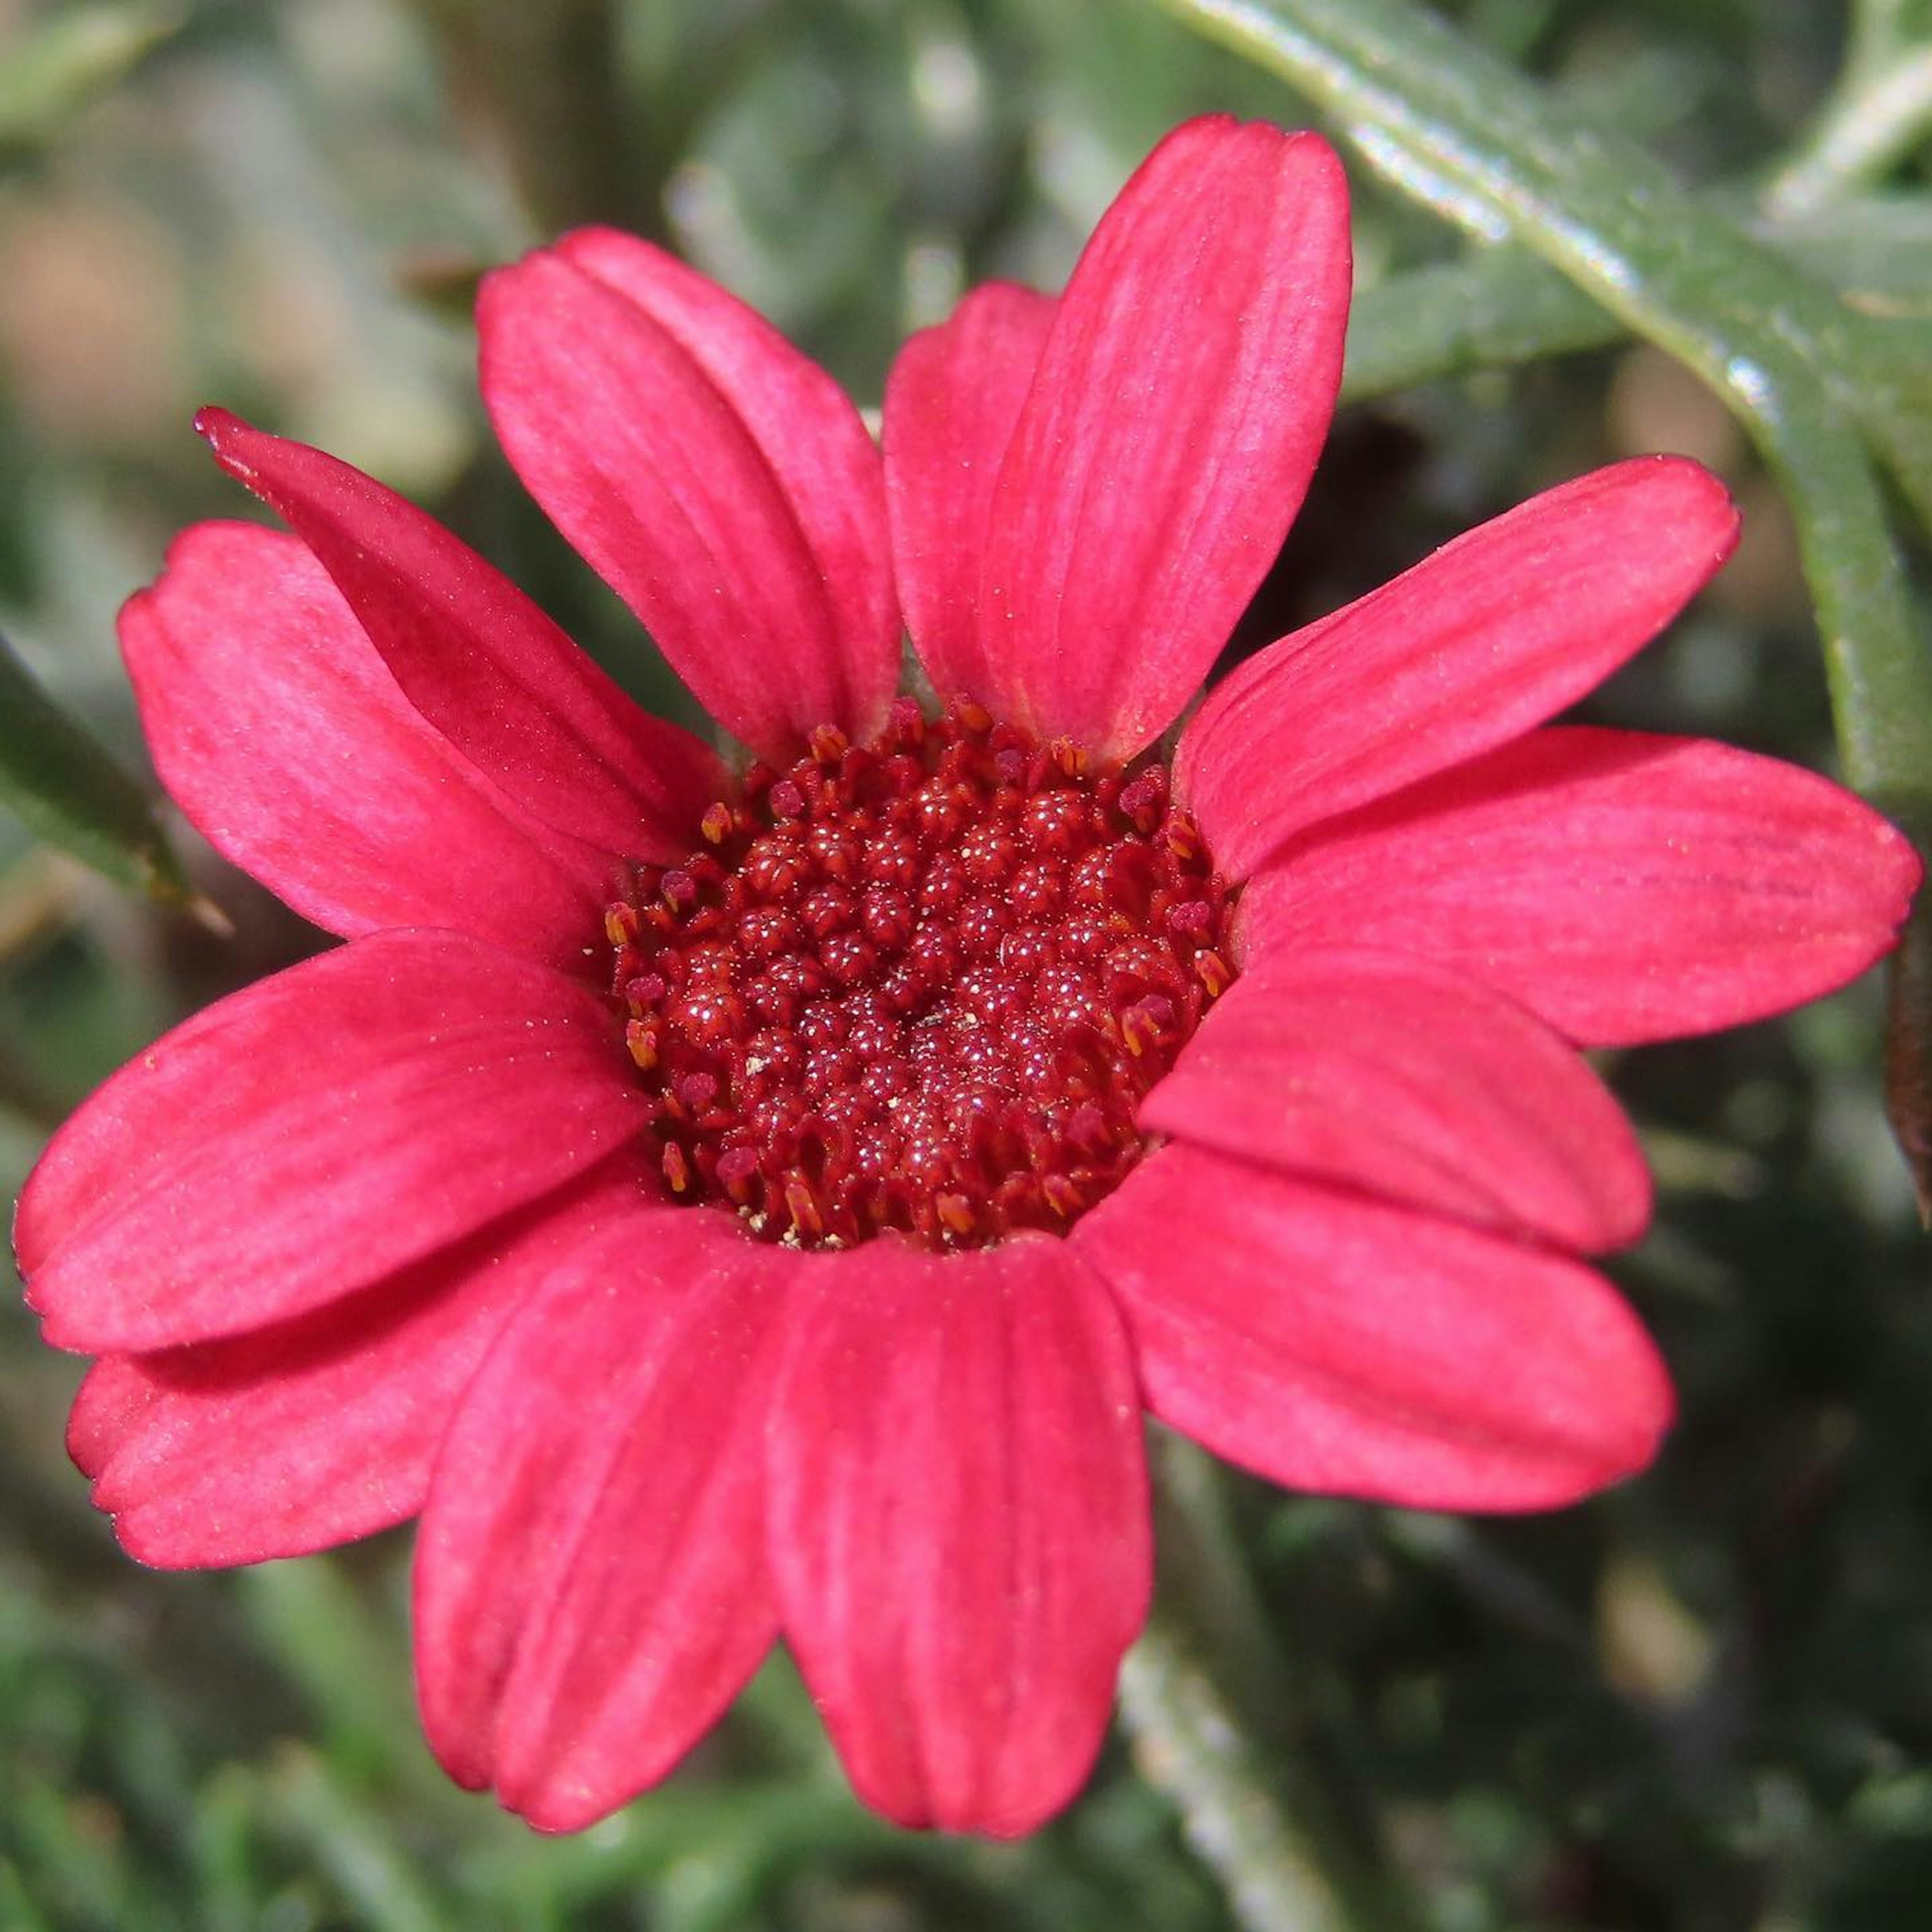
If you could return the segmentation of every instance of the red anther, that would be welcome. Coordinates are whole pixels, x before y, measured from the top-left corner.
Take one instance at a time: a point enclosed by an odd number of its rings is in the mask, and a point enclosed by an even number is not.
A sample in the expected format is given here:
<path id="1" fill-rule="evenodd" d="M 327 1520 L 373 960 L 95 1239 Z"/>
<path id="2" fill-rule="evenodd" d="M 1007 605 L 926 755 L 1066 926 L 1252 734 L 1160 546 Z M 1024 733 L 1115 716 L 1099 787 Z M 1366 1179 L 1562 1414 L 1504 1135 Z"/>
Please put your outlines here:
<path id="1" fill-rule="evenodd" d="M 713 1173 L 718 1183 L 735 1204 L 742 1208 L 752 1203 L 759 1166 L 758 1156 L 751 1148 L 740 1146 L 727 1149 L 718 1156 Z"/>
<path id="2" fill-rule="evenodd" d="M 1104 908 L 1112 904 L 1128 881 L 1123 879 L 1118 847 L 1107 845 L 1084 853 L 1072 865 L 1068 878 L 1068 898 L 1078 905 Z"/>
<path id="3" fill-rule="evenodd" d="M 1058 912 L 1065 893 L 1064 866 L 1056 860 L 1034 860 L 1016 868 L 1009 890 L 1009 898 L 1018 916 L 1028 921 L 1047 921 Z"/>
<path id="4" fill-rule="evenodd" d="M 1234 976 L 1231 968 L 1216 952 L 1205 949 L 1194 956 L 1193 969 L 1210 998 L 1218 998 L 1232 982 Z"/>
<path id="5" fill-rule="evenodd" d="M 686 1075 L 678 1082 L 677 1095 L 681 1102 L 692 1114 L 700 1114 L 709 1109 L 716 1098 L 720 1087 L 717 1076 L 708 1072 L 698 1072 Z"/>
<path id="6" fill-rule="evenodd" d="M 679 868 L 665 872 L 659 880 L 659 891 L 664 904 L 676 914 L 682 915 L 688 912 L 698 902 L 698 886 L 689 872 Z"/>
<path id="7" fill-rule="evenodd" d="M 851 884 L 859 878 L 864 850 L 864 842 L 845 826 L 829 820 L 814 824 L 808 832 L 806 842 L 807 853 L 815 866 L 827 878 Z"/>
<path id="8" fill-rule="evenodd" d="M 798 783 L 789 777 L 775 782 L 766 795 L 766 802 L 774 818 L 781 820 L 796 820 L 803 815 L 806 805 L 806 794 Z"/>
<path id="9" fill-rule="evenodd" d="M 799 921 L 813 937 L 820 940 L 854 923 L 858 907 L 851 893 L 836 884 L 827 884 L 807 893 L 800 904 Z"/>
<path id="10" fill-rule="evenodd" d="M 730 806 L 719 800 L 707 808 L 700 820 L 700 830 L 703 836 L 712 845 L 721 845 L 733 830 L 734 820 Z"/>
<path id="11" fill-rule="evenodd" d="M 866 892 L 861 906 L 861 923 L 866 934 L 876 945 L 890 952 L 902 950 L 916 928 L 916 914 L 909 894 L 896 886 L 874 886 Z"/>
<path id="12" fill-rule="evenodd" d="M 966 801 L 961 799 L 956 788 L 935 777 L 921 789 L 913 800 L 917 812 L 914 827 L 924 844 L 931 849 L 953 845 L 967 823 Z"/>
<path id="13" fill-rule="evenodd" d="M 916 838 L 908 832 L 892 831 L 880 833 L 870 840 L 865 848 L 863 866 L 865 876 L 871 880 L 908 890 L 918 886 L 925 871 L 925 856 Z"/>
<path id="14" fill-rule="evenodd" d="M 634 1018 L 626 1023 L 626 1042 L 629 1054 L 640 1070 L 648 1072 L 658 1066 L 661 1030 L 655 1024 Z"/>
<path id="15" fill-rule="evenodd" d="M 982 735 L 992 730 L 994 722 L 992 714 L 982 705 L 969 696 L 962 694 L 955 698 L 950 708 L 950 716 L 968 732 L 975 735 Z"/>
<path id="16" fill-rule="evenodd" d="M 840 985 L 857 988 L 872 979 L 879 958 L 878 948 L 862 934 L 847 930 L 832 934 L 820 943 L 820 957 L 830 976 Z"/>
<path id="17" fill-rule="evenodd" d="M 608 908 L 605 914 L 605 929 L 607 938 L 614 949 L 636 945 L 640 933 L 639 915 L 636 907 L 627 902 L 620 902 Z"/>
<path id="18" fill-rule="evenodd" d="M 902 753 L 886 760 L 881 766 L 883 795 L 893 798 L 906 797 L 924 783 L 928 775 L 926 766 L 917 757 Z"/>
<path id="19" fill-rule="evenodd" d="M 994 899 L 974 899 L 964 904 L 958 914 L 953 927 L 965 956 L 976 959 L 996 953 L 1005 934 L 1010 931 L 1014 921 L 1010 908 Z"/>
<path id="20" fill-rule="evenodd" d="M 662 975 L 653 973 L 635 976 L 629 980 L 624 988 L 625 1000 L 634 1013 L 640 1015 L 644 1010 L 659 1006 L 668 994 L 668 987 Z"/>
<path id="21" fill-rule="evenodd" d="M 1072 1178 L 1064 1173 L 1054 1171 L 1046 1174 L 1040 1181 L 1040 1191 L 1048 1206 L 1062 1220 L 1071 1220 L 1086 1205 Z"/>
<path id="22" fill-rule="evenodd" d="M 1198 830 L 1184 814 L 1170 812 L 1160 835 L 1168 850 L 1174 859 L 1185 863 L 1200 858 L 1203 849 Z"/>
<path id="23" fill-rule="evenodd" d="M 1215 908 L 1204 898 L 1183 901 L 1168 907 L 1166 916 L 1167 925 L 1174 932 L 1192 938 L 1208 932 L 1215 922 Z"/>
<path id="24" fill-rule="evenodd" d="M 689 1190 L 693 1177 L 691 1164 L 682 1148 L 674 1140 L 665 1143 L 662 1156 L 662 1168 L 666 1183 L 674 1193 L 682 1196 Z"/>
<path id="25" fill-rule="evenodd" d="M 811 756 L 816 764 L 824 766 L 838 764 L 849 744 L 846 735 L 836 727 L 824 724 L 813 729 L 807 740 Z"/>
<path id="26" fill-rule="evenodd" d="M 1118 809 L 1144 833 L 1155 830 L 1166 807 L 1168 789 L 1165 768 L 1158 765 L 1148 766 L 1121 788 L 1115 801 Z"/>
<path id="27" fill-rule="evenodd" d="M 802 934 L 798 921 L 790 914 L 777 907 L 761 904 L 752 907 L 742 914 L 736 925 L 736 943 L 744 955 L 752 959 L 770 958 L 793 948 L 802 942 Z"/>
<path id="28" fill-rule="evenodd" d="M 923 913 L 942 916 L 955 913 L 966 898 L 969 884 L 956 853 L 941 850 L 932 855 L 920 886 L 920 904 Z"/>
<path id="29" fill-rule="evenodd" d="M 982 885 L 1009 881 L 1024 856 L 1026 850 L 1018 832 L 996 821 L 970 827 L 960 838 L 957 848 L 960 861 L 969 880 Z"/>
<path id="30" fill-rule="evenodd" d="M 1088 800 L 1080 792 L 1071 788 L 1058 788 L 1036 794 L 1027 805 L 1022 822 L 1034 850 L 1040 854 L 1065 858 L 1079 852 L 1091 836 Z"/>
<path id="31" fill-rule="evenodd" d="M 744 1019 L 743 1002 L 732 992 L 706 987 L 686 992 L 669 1015 L 674 1028 L 686 1041 L 698 1046 L 716 1046 L 728 1040 L 742 1028 Z"/>
<path id="32" fill-rule="evenodd" d="M 844 1042 L 851 1030 L 853 1020 L 842 1004 L 826 1000 L 806 1009 L 791 1030 L 794 1036 L 808 1050 L 835 1046 Z"/>
<path id="33" fill-rule="evenodd" d="M 748 850 L 741 867 L 741 874 L 749 890 L 758 897 L 774 904 L 781 904 L 806 876 L 805 856 L 793 835 L 774 832 L 758 837 Z"/>
<path id="34" fill-rule="evenodd" d="M 1118 1023 L 1124 1044 L 1136 1058 L 1142 1058 L 1160 1042 L 1161 1028 L 1144 1007 L 1138 1004 L 1128 1007 L 1120 1014 Z"/>
<path id="35" fill-rule="evenodd" d="M 804 1240 L 814 1240 L 824 1234 L 824 1223 L 819 1203 L 811 1185 L 804 1176 L 796 1173 L 787 1176 L 782 1190 L 785 1208 L 790 1218 L 791 1232 Z"/>
<path id="36" fill-rule="evenodd" d="M 974 1232 L 975 1220 L 971 1202 L 965 1194 L 957 1192 L 946 1192 L 937 1196 L 933 1204 L 938 1219 L 950 1234 L 956 1238 L 966 1236 Z"/>
<path id="37" fill-rule="evenodd" d="M 896 747 L 916 748 L 922 741 L 926 730 L 926 718 L 916 700 L 905 694 L 895 698 L 889 712 L 887 737 Z"/>

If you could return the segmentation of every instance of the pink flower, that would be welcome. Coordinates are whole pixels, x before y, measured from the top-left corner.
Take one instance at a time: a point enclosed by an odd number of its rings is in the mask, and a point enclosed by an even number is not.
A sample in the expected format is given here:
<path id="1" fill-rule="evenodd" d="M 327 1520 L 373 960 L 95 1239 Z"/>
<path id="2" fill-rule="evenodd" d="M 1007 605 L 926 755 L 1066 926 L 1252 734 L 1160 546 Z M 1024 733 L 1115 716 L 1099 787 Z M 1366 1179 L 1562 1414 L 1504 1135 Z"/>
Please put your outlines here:
<path id="1" fill-rule="evenodd" d="M 1712 744 L 1546 724 L 1665 626 L 1728 554 L 1736 519 L 1721 487 L 1686 460 L 1626 462 L 1545 494 L 1241 666 L 1181 729 L 1172 772 L 1151 761 L 1270 562 L 1304 493 L 1337 388 L 1350 272 L 1343 180 L 1321 140 L 1214 119 L 1172 135 L 1109 210 L 1060 299 L 991 285 L 905 347 L 887 386 L 883 458 L 836 386 L 730 296 L 641 242 L 587 230 L 494 276 L 481 301 L 483 392 L 520 476 L 730 734 L 764 762 L 741 774 L 633 705 L 507 581 L 422 514 L 339 462 L 207 412 L 216 456 L 292 527 L 196 526 L 124 614 L 122 640 L 163 779 L 214 844 L 344 944 L 196 1016 L 108 1082 L 53 1141 L 19 1208 L 19 1259 L 52 1342 L 98 1355 L 74 1408 L 70 1446 L 130 1552 L 158 1565 L 229 1564 L 317 1550 L 421 1515 L 415 1594 L 424 1721 L 450 1773 L 554 1830 L 587 1824 L 668 1772 L 784 1634 L 865 1800 L 902 1822 L 1014 1834 L 1064 1804 L 1088 1770 L 1149 1586 L 1142 1409 L 1284 1485 L 1460 1510 L 1560 1504 L 1643 1466 L 1670 1417 L 1666 1373 L 1624 1302 L 1576 1256 L 1628 1243 L 1646 1224 L 1648 1184 L 1630 1129 L 1577 1051 L 1732 1024 L 1835 988 L 1888 950 L 1919 868 L 1889 826 L 1816 776 Z M 897 700 L 902 623 L 946 710 Z"/>

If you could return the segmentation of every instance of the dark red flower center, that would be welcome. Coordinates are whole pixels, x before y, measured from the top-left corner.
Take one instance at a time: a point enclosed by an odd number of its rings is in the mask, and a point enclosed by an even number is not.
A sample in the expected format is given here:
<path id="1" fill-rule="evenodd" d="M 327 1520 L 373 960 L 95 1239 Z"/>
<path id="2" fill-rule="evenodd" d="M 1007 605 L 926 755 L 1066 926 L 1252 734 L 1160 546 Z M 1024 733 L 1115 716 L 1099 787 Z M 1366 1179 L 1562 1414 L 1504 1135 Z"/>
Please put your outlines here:
<path id="1" fill-rule="evenodd" d="M 984 1245 L 1022 1228 L 1059 1231 L 1115 1187 L 1144 1151 L 1136 1112 L 1232 976 L 1226 938 L 1229 896 L 1190 820 L 1171 805 L 1164 766 L 1094 776 L 1076 747 L 1044 744 L 963 703 L 935 724 L 902 698 L 880 739 L 862 747 L 825 727 L 790 770 L 752 766 L 737 797 L 706 813 L 704 848 L 676 868 L 643 868 L 608 919 L 632 1054 L 655 1102 L 650 1151 L 674 1196 L 736 1211 L 764 1238 L 806 1246 L 844 1246 L 895 1228 L 941 1246 Z"/>

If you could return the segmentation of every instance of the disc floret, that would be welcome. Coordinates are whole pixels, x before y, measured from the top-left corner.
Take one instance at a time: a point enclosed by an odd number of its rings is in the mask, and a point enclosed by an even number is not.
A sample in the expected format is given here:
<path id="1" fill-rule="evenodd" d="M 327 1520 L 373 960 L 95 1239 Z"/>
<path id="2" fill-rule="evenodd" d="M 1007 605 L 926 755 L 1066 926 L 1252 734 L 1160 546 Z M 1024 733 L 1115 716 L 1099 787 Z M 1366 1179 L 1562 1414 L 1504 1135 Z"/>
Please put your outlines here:
<path id="1" fill-rule="evenodd" d="M 963 701 L 935 722 L 902 698 L 878 740 L 859 746 L 825 726 L 788 770 L 754 764 L 737 794 L 705 812 L 702 846 L 678 866 L 642 867 L 607 920 L 631 1055 L 654 1102 L 648 1154 L 674 1197 L 736 1210 L 763 1238 L 805 1247 L 843 1247 L 894 1229 L 941 1247 L 984 1246 L 1024 1228 L 1060 1232 L 1120 1181 L 1144 1151 L 1136 1111 L 1233 976 L 1226 937 L 1229 896 L 1158 764 L 1096 774 L 1078 746 L 1040 742 Z"/>

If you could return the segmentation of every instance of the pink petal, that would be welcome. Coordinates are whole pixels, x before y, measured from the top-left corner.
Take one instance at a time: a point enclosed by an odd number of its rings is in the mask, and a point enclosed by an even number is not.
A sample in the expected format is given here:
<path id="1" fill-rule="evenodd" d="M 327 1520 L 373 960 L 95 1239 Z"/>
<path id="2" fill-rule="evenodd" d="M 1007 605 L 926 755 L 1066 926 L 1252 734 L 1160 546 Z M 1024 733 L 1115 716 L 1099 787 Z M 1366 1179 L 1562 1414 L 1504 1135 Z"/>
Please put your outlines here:
<path id="1" fill-rule="evenodd" d="M 1156 148 L 1100 222 L 1061 298 L 996 486 L 980 606 L 982 660 L 1024 724 L 1046 736 L 1066 734 L 1109 760 L 1127 758 L 1164 730 L 1198 686 L 1276 555 L 1307 486 L 1339 383 L 1351 275 L 1346 183 L 1336 157 L 1320 138 L 1216 117 L 1187 123 Z"/>
<path id="2" fill-rule="evenodd" d="M 606 230 L 579 233 L 488 278 L 478 305 L 482 389 L 501 442 L 526 484 L 570 542 L 628 603 L 686 682 L 728 730 L 770 759 L 789 759 L 814 727 L 831 723 L 860 738 L 880 728 L 898 677 L 900 644 L 878 454 L 854 408 L 834 382 L 745 306 L 648 244 Z"/>
<path id="3" fill-rule="evenodd" d="M 539 1204 L 513 1221 L 308 1315 L 229 1339 L 137 1356 L 110 1355 L 97 1363 L 82 1383 L 69 1428 L 69 1450 L 94 1481 L 94 1504 L 114 1516 L 118 1538 L 142 1562 L 172 1568 L 241 1564 L 311 1552 L 374 1532 L 416 1515 L 428 1494 L 431 1465 L 459 1396 L 508 1315 L 543 1280 L 586 1214 L 608 1211 L 608 1182 L 601 1196 Z"/>
<path id="4" fill-rule="evenodd" d="M 1220 684 L 1184 733 L 1176 761 L 1177 790 L 1196 815 L 1224 874 L 1243 878 L 1296 832 L 1508 742 L 1589 691 L 1662 628 L 1721 565 L 1735 544 L 1738 518 L 1721 484 L 1688 459 L 1648 457 L 1615 465 L 1546 492 L 1454 542 L 1391 583 L 1260 653 Z"/>
<path id="5" fill-rule="evenodd" d="M 1585 1251 L 1622 1246 L 1639 1238 L 1648 1218 L 1651 1189 L 1642 1154 L 1622 1112 L 1582 1059 L 1538 1018 L 1464 974 L 1399 954 L 1264 949 L 1210 1012 L 1171 1075 L 1149 1094 L 1140 1112 L 1144 1127 L 1243 1160 L 1364 1188 L 1408 1204 L 1528 1232 Z"/>
<path id="6" fill-rule="evenodd" d="M 1241 915 L 1250 956 L 1338 942 L 1388 947 L 1427 956 L 1486 980 L 1583 1044 L 1614 1045 L 1691 1034 L 1783 1011 L 1842 986 L 1891 950 L 1922 870 L 1907 842 L 1888 824 L 1836 785 L 1798 768 L 1712 743 L 1595 728 L 1548 728 L 1330 826 L 1282 852 L 1245 889 Z"/>
<path id="7" fill-rule="evenodd" d="M 544 968 L 452 933 L 396 931 L 357 940 L 222 1000 L 176 1028 L 108 1081 L 56 1134 L 24 1190 L 15 1223 L 16 1254 L 50 1342 L 90 1352 L 137 1352 L 235 1334 L 296 1316 L 416 1262 L 539 1197 L 614 1153 L 644 1119 L 617 1028 L 603 1000 Z"/>
<path id="8" fill-rule="evenodd" d="M 964 694 L 979 700 L 1002 718 L 1015 713 L 1021 696 L 1003 687 L 998 665 L 988 661 L 980 633 L 980 572 L 988 538 L 994 485 L 1055 310 L 1052 299 L 1014 284 L 991 283 L 970 292 L 946 323 L 915 334 L 898 353 L 886 386 L 883 417 L 885 472 L 898 579 L 913 641 L 934 689 L 944 702 Z"/>
<path id="9" fill-rule="evenodd" d="M 452 743 L 540 822 L 616 854 L 665 862 L 689 852 L 694 828 L 723 782 L 716 758 L 695 738 L 641 710 L 515 586 L 428 514 L 361 472 L 316 450 L 256 430 L 224 410 L 208 408 L 196 420 L 223 466 L 277 511 L 322 562 L 410 701 Z"/>
<path id="10" fill-rule="evenodd" d="M 1162 1419 L 1218 1454 L 1286 1486 L 1432 1508 L 1521 1510 L 1566 1504 L 1644 1467 L 1670 1420 L 1672 1398 L 1663 1364 L 1628 1307 L 1602 1278 L 1571 1262 L 1450 1222 L 1176 1146 L 1158 1151 L 1073 1229 L 1070 1244 L 1109 1282 L 1125 1312 L 1149 1406 Z"/>
<path id="11" fill-rule="evenodd" d="M 307 918 L 344 937 L 398 925 L 446 926 L 580 972 L 616 882 L 604 856 L 534 824 L 409 704 L 320 565 L 296 538 L 236 523 L 195 526 L 171 547 L 166 573 L 122 610 L 120 638 L 158 771 L 174 800 L 215 847 Z"/>
<path id="12" fill-rule="evenodd" d="M 611 1220 L 555 1253 L 550 1280 L 505 1333 L 465 1396 L 437 1465 L 418 1545 L 416 1612 L 420 1700 L 430 1742 L 452 1776 L 472 1789 L 495 1783 L 506 1804 L 547 1831 L 580 1828 L 664 1774 L 711 1724 L 770 1646 L 778 1625 L 764 1570 L 763 1441 L 787 1255 L 755 1245 L 723 1214 L 658 1208 Z"/>
<path id="13" fill-rule="evenodd" d="M 1144 1620 L 1151 1562 L 1137 1394 L 1118 1318 L 1101 1287 L 1057 1240 L 1023 1235 L 998 1248 L 943 1256 L 890 1238 L 803 1268 L 770 1444 L 770 1550 L 788 1634 L 856 1790 L 868 1803 L 900 1823 L 1010 1835 L 1032 1828 L 1068 1800 L 1086 1775 L 1105 1730 L 1119 1657 Z"/>

